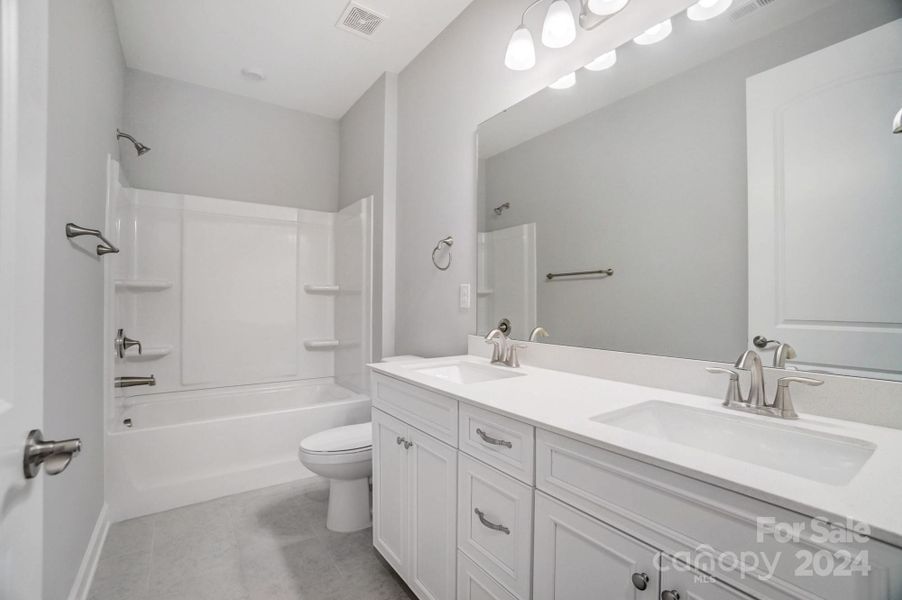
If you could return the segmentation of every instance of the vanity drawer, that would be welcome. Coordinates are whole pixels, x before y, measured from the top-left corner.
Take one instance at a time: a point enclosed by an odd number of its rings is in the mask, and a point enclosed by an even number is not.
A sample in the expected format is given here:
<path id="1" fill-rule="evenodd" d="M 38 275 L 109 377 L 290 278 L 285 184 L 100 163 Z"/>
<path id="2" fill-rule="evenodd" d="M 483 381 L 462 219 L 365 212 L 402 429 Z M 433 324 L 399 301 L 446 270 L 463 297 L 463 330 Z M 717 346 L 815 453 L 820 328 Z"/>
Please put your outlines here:
<path id="1" fill-rule="evenodd" d="M 474 562 L 462 552 L 458 553 L 457 600 L 516 600 L 515 596 L 505 589 Z"/>
<path id="2" fill-rule="evenodd" d="M 455 399 L 373 372 L 372 381 L 372 401 L 374 406 L 452 446 L 457 447 L 458 403 Z"/>
<path id="3" fill-rule="evenodd" d="M 883 600 L 902 597 L 902 551 L 875 540 L 835 542 L 813 538 L 812 518 L 713 485 L 539 429 L 536 438 L 536 487 L 667 553 L 684 559 L 718 579 L 754 597 L 775 600 L 795 600 L 799 598 L 821 598 L 827 600 Z M 865 551 L 871 568 L 869 575 L 823 576 L 807 573 L 804 560 L 796 557 L 820 554 L 822 559 L 840 568 L 845 562 L 837 553 L 846 552 L 854 557 Z M 798 538 L 781 543 L 768 533 L 758 540 L 758 518 L 772 518 L 778 523 L 801 524 L 804 528 Z M 738 568 L 724 569 L 720 557 L 740 556 L 741 552 L 752 561 L 753 553 L 760 566 L 742 573 Z M 776 565 L 769 577 L 762 557 Z"/>
<path id="4" fill-rule="evenodd" d="M 459 422 L 459 448 L 471 455 L 530 485 L 534 483 L 534 427 L 506 417 L 465 404 L 461 404 Z"/>
<path id="5" fill-rule="evenodd" d="M 458 463 L 458 542 L 459 549 L 521 600 L 530 599 L 531 578 L 532 520 L 533 489 L 487 465 L 459 452 Z"/>

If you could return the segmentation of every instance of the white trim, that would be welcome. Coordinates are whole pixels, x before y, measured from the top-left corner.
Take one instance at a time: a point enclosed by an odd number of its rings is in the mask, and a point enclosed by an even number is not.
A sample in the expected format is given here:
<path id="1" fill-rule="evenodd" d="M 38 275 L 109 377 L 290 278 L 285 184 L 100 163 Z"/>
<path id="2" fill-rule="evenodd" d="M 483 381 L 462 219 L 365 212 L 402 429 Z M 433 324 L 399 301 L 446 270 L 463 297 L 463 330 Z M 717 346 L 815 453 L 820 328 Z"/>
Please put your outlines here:
<path id="1" fill-rule="evenodd" d="M 68 596 L 68 600 L 85 600 L 89 593 L 109 528 L 111 524 L 108 513 L 108 504 L 104 503 L 99 513 L 90 539 L 83 556 L 82 561 Z"/>

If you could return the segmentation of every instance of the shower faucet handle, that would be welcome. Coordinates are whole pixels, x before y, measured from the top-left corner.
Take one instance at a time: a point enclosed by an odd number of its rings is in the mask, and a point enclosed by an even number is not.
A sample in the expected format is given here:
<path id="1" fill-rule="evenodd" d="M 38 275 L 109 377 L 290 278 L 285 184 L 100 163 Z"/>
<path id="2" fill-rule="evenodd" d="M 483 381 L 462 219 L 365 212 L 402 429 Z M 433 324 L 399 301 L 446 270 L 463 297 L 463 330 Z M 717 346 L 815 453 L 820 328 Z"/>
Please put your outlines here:
<path id="1" fill-rule="evenodd" d="M 120 328 L 117 333 L 117 336 L 114 342 L 119 358 L 125 358 L 125 354 L 128 349 L 137 345 L 139 356 L 143 353 L 142 343 L 138 340 L 132 339 L 125 336 L 124 329 Z"/>

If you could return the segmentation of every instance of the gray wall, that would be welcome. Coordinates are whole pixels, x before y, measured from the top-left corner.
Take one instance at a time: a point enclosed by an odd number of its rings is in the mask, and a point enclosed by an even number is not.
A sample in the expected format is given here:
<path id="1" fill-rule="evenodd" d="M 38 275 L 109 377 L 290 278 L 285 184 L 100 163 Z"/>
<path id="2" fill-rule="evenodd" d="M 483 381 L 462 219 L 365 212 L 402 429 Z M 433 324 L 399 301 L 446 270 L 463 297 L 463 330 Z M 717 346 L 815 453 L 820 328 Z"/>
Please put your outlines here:
<path id="1" fill-rule="evenodd" d="M 487 189 L 482 218 L 490 230 L 531 222 L 537 223 L 537 273 L 611 267 L 617 270 L 611 279 L 546 282 L 539 277 L 537 321 L 552 332 L 554 343 L 711 360 L 730 360 L 747 348 L 747 204 L 745 79 L 749 77 L 902 16 L 902 5 L 882 0 L 855 5 L 846 2 L 730 52 L 718 58 L 485 160 Z M 490 208 L 509 200 L 513 208 L 496 217 Z"/>
<path id="2" fill-rule="evenodd" d="M 123 166 L 132 185 L 139 188 L 319 210 L 335 211 L 338 207 L 339 173 L 339 126 L 337 121 L 134 70 L 126 73 L 124 129 L 153 149 L 139 159 L 134 152 L 123 152 Z"/>
<path id="3" fill-rule="evenodd" d="M 44 432 L 51 438 L 82 437 L 83 452 L 61 476 L 45 477 L 44 536 L 44 598 L 67 598 L 104 500 L 102 354 L 110 349 L 110 340 L 103 339 L 103 261 L 94 254 L 92 242 L 69 242 L 62 233 L 68 220 L 88 227 L 102 227 L 105 220 L 106 154 L 118 155 L 114 129 L 121 124 L 124 63 L 110 0 L 51 0 L 50 9 L 48 140 L 45 337 L 45 381 Z"/>
<path id="4" fill-rule="evenodd" d="M 396 159 L 396 113 L 397 75 L 385 73 L 357 101 L 340 120 L 340 163 L 339 206 L 343 208 L 371 194 L 374 198 L 373 211 L 374 249 L 373 258 L 373 359 L 377 360 L 394 352 L 394 327 L 395 261 L 394 244 Z M 336 314 L 337 321 L 342 315 Z"/>
<path id="5" fill-rule="evenodd" d="M 552 52 L 538 45 L 538 66 L 529 72 L 511 72 L 502 65 L 505 49 L 513 28 L 519 23 L 523 5 L 505 0 L 476 0 L 399 75 L 398 104 L 398 205 L 397 352 L 435 356 L 466 352 L 466 334 L 476 331 L 476 309 L 459 310 L 458 285 L 467 281 L 475 291 L 476 275 L 476 128 L 479 123 L 548 85 L 561 75 L 580 67 L 609 48 L 626 42 L 643 29 L 631 16 L 641 12 L 647 20 L 663 19 L 692 3 L 684 0 L 660 0 L 623 13 L 618 31 L 608 30 L 605 35 L 580 35 L 570 47 Z M 448 271 L 440 272 L 431 263 L 430 254 L 438 239 L 454 234 L 453 265 Z M 532 11 L 527 22 L 535 33 L 541 30 L 542 11 Z"/>

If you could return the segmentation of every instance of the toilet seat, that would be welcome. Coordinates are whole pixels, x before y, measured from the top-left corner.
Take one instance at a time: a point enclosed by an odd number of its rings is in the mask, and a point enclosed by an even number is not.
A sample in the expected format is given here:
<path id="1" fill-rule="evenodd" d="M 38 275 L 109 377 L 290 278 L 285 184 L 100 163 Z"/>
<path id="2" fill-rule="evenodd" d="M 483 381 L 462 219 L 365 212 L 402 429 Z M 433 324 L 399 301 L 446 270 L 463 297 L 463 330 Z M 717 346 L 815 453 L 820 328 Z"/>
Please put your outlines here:
<path id="1" fill-rule="evenodd" d="M 352 455 L 371 451 L 372 445 L 372 426 L 370 422 L 361 424 L 339 427 L 320 432 L 305 438 L 300 445 L 300 452 L 309 455 Z"/>

